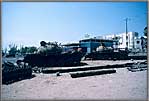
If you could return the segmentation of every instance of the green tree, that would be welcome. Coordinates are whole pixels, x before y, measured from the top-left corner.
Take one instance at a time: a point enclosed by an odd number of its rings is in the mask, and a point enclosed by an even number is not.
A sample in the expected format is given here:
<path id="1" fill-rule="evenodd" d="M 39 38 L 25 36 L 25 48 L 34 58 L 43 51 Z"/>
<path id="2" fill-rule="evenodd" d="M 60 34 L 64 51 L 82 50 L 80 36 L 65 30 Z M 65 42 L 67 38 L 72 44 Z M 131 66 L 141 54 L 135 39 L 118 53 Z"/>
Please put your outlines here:
<path id="1" fill-rule="evenodd" d="M 29 53 L 33 53 L 37 51 L 37 47 L 33 46 L 29 47 L 21 47 L 20 52 L 22 54 Z"/>
<path id="2" fill-rule="evenodd" d="M 20 53 L 23 54 L 27 53 L 28 47 L 23 47 L 23 45 L 20 49 Z"/>
<path id="3" fill-rule="evenodd" d="M 147 27 L 145 27 L 144 30 L 144 36 L 147 36 L 148 31 L 147 33 Z"/>
<path id="4" fill-rule="evenodd" d="M 28 47 L 27 49 L 27 53 L 33 53 L 37 51 L 37 48 L 33 46 L 32 47 Z"/>
<path id="5" fill-rule="evenodd" d="M 13 55 L 17 53 L 18 52 L 17 47 L 15 44 L 11 45 L 13 44 L 9 45 L 10 50 L 8 51 L 10 55 Z"/>

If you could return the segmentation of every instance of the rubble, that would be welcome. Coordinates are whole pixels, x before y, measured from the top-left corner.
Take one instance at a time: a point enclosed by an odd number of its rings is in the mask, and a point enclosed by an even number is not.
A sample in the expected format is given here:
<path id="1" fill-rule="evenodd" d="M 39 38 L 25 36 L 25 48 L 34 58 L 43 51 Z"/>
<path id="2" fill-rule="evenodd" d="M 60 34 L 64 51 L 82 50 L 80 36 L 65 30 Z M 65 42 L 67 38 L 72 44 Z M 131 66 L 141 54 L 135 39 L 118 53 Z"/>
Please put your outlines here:
<path id="1" fill-rule="evenodd" d="M 128 70 L 132 72 L 141 71 L 147 70 L 147 61 L 144 62 L 140 63 L 142 62 L 137 62 L 133 64 L 129 67 L 127 67 Z"/>

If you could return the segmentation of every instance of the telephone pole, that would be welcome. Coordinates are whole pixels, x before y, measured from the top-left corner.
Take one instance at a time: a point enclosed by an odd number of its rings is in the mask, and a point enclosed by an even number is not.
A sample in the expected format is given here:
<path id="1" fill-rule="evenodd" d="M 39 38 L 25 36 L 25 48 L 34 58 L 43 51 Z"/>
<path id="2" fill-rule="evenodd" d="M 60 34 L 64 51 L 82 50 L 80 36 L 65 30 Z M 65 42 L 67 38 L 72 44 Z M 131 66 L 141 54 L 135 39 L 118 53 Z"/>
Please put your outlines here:
<path id="1" fill-rule="evenodd" d="M 125 26 L 126 30 L 125 28 L 126 34 L 126 47 L 128 50 L 128 25 L 127 27 L 128 18 L 126 18 L 125 21 Z"/>

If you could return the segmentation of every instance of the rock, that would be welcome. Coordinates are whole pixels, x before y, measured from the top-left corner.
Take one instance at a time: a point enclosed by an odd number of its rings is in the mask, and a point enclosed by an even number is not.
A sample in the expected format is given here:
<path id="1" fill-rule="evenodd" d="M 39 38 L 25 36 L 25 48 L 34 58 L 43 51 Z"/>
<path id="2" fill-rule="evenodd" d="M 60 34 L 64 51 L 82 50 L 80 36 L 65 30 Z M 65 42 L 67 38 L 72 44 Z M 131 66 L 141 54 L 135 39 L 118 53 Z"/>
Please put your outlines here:
<path id="1" fill-rule="evenodd" d="M 131 61 L 134 61 L 132 58 Z"/>
<path id="2" fill-rule="evenodd" d="M 58 72 L 57 71 L 56 76 L 60 76 L 60 72 Z"/>

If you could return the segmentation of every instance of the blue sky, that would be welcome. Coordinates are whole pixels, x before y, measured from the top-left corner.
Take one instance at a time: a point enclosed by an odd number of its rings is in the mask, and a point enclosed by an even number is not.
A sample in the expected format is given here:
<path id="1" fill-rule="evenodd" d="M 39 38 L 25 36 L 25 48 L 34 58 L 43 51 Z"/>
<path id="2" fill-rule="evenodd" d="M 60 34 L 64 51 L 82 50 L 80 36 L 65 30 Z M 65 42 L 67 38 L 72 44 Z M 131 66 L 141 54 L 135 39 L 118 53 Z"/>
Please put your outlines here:
<path id="1" fill-rule="evenodd" d="M 2 5 L 2 47 L 5 48 L 10 44 L 14 43 L 18 45 L 33 46 L 39 46 L 39 42 L 43 40 L 47 41 L 56 41 L 60 43 L 77 42 L 81 39 L 84 38 L 85 34 L 89 34 L 91 37 L 104 35 L 109 34 L 116 34 L 125 32 L 125 23 L 124 19 L 127 17 L 130 18 L 128 25 L 128 31 L 133 31 L 138 32 L 140 36 L 142 36 L 144 27 L 147 26 L 147 2 L 3 2 Z"/>

